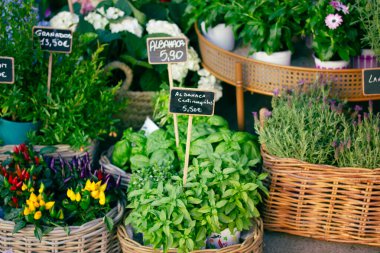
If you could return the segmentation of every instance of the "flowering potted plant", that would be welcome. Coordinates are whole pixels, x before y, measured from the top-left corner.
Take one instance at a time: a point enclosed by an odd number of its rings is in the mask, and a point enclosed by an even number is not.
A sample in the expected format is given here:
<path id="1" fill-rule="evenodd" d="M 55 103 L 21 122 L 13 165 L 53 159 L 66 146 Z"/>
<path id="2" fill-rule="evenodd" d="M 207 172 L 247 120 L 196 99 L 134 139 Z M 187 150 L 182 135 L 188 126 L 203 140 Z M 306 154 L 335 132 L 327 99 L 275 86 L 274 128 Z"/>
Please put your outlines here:
<path id="1" fill-rule="evenodd" d="M 235 40 L 232 28 L 232 26 L 225 24 L 225 20 L 224 18 L 227 12 L 228 8 L 228 3 L 231 1 L 226 1 L 222 2 L 218 0 L 210 0 L 204 1 L 190 0 L 187 5 L 186 12 L 189 17 L 188 24 L 188 30 L 190 26 L 197 22 L 200 24 L 202 31 L 206 38 L 214 44 L 226 50 L 230 51 L 234 49 L 235 44 Z"/>
<path id="2" fill-rule="evenodd" d="M 33 1 L 28 0 L 26 1 L 1 1 L 0 6 L 3 12 L 0 18 L 1 23 L 0 32 L 0 56 L 14 57 L 15 79 L 15 84 L 0 84 L 0 137 L 5 145 L 10 144 L 19 144 L 27 140 L 27 132 L 36 130 L 38 117 L 35 109 L 37 102 L 40 98 L 35 91 L 39 83 L 45 81 L 45 67 L 43 63 L 43 53 L 38 49 L 33 49 L 32 38 L 32 27 L 38 23 L 38 15 L 37 10 L 33 6 Z"/>
<path id="3" fill-rule="evenodd" d="M 0 221 L 2 229 L 1 236 L 7 239 L 0 241 L 0 250 L 3 251 L 11 248 L 16 251 L 26 251 L 31 249 L 35 252 L 39 252 L 38 248 L 46 252 L 46 250 L 53 252 L 70 244 L 71 251 L 78 252 L 92 248 L 96 252 L 114 252 L 115 245 L 111 245 L 113 225 L 120 220 L 122 213 L 118 215 L 116 207 L 119 200 L 123 195 L 118 186 L 120 181 L 105 173 L 101 170 L 92 169 L 88 155 L 68 162 L 61 158 L 46 160 L 39 154 L 34 152 L 32 147 L 23 144 L 14 148 L 12 156 L 0 165 L 0 193 L 1 199 L 0 203 L 5 215 Z M 103 234 L 108 227 L 107 240 L 98 237 Z M 19 237 L 27 238 L 25 242 L 20 244 Z M 87 236 L 91 233 L 93 234 L 83 241 L 83 232 Z M 80 243 L 76 244 L 76 237 L 81 237 Z M 66 241 L 69 234 L 73 240 Z M 41 239 L 49 233 L 49 238 Z M 95 220 L 98 224 L 90 224 Z M 103 219 L 104 223 L 98 219 Z"/>
<path id="4" fill-rule="evenodd" d="M 345 4 L 348 1 L 331 1 L 319 0 L 310 6 L 308 15 L 307 24 L 308 29 L 312 35 L 312 45 L 315 55 L 316 68 L 338 69 L 347 68 L 349 64 L 350 57 L 355 56 L 359 54 L 360 44 L 358 31 L 354 23 L 356 16 L 351 13 L 353 9 L 350 3 Z"/>
<path id="5" fill-rule="evenodd" d="M 245 0 L 233 1 L 232 6 L 227 6 L 228 10 L 226 17 L 226 22 L 232 26 L 239 39 L 242 39 L 243 43 L 249 45 L 250 49 L 250 53 L 253 53 L 252 58 L 272 63 L 284 65 L 290 65 L 291 55 L 291 51 L 294 49 L 293 44 L 293 37 L 304 34 L 303 25 L 303 17 L 306 13 L 309 2 L 304 0 L 300 1 L 287 1 L 273 0 L 269 1 L 263 0 L 258 1 L 254 0 L 246 1 Z"/>

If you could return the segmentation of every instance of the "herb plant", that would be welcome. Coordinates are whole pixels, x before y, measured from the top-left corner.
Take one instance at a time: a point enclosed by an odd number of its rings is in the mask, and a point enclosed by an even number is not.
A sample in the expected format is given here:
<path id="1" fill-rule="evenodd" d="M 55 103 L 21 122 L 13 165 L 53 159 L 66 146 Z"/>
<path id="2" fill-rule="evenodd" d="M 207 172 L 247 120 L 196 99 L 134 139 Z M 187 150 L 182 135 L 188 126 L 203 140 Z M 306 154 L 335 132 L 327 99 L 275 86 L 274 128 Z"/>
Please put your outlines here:
<path id="1" fill-rule="evenodd" d="M 287 50 L 293 51 L 293 44 L 292 40 L 294 36 L 303 35 L 306 33 L 303 29 L 304 24 L 303 22 L 309 5 L 309 1 L 303 0 L 299 1 L 281 0 L 239 0 L 232 1 L 232 5 L 227 5 L 228 12 L 225 17 L 228 24 L 232 25 L 237 38 L 241 38 L 244 44 L 250 45 L 251 52 L 265 51 L 268 54 L 275 52 Z"/>
<path id="2" fill-rule="evenodd" d="M 239 230 L 248 229 L 251 223 L 251 218 L 260 216 L 257 207 L 261 200 L 261 193 L 268 193 L 262 182 L 267 174 L 259 174 L 251 169 L 260 162 L 260 153 L 254 137 L 247 133 L 231 131 L 223 118 L 216 116 L 208 118 L 202 117 L 193 126 L 188 181 L 184 187 L 182 179 L 183 175 L 182 170 L 184 161 L 186 122 L 186 118 L 179 118 L 179 128 L 182 142 L 176 149 L 173 130 L 170 126 L 167 130 L 160 129 L 147 136 L 145 141 L 137 137 L 124 138 L 122 142 L 129 141 L 132 148 L 131 155 L 126 163 L 132 170 L 132 175 L 128 193 L 131 211 L 126 220 L 126 224 L 131 224 L 136 231 L 143 233 L 145 244 L 151 244 L 155 248 L 162 248 L 165 252 L 170 248 L 177 248 L 179 252 L 188 252 L 205 246 L 206 237 L 213 232 L 220 232 L 228 227 L 232 232 L 235 228 Z M 131 136 L 131 131 L 127 130 L 124 136 Z M 133 147 L 138 148 L 139 152 L 134 154 Z"/>
<path id="3" fill-rule="evenodd" d="M 269 153 L 279 157 L 288 158 L 294 158 L 314 164 L 324 164 L 342 167 L 352 167 L 375 168 L 380 167 L 380 145 L 379 140 L 380 114 L 374 114 L 370 103 L 369 112 L 362 114 L 360 106 L 355 106 L 354 110 L 348 109 L 346 104 L 335 99 L 329 98 L 330 92 L 330 86 L 320 81 L 305 91 L 299 89 L 290 94 L 286 93 L 273 97 L 272 103 L 273 111 L 268 113 L 263 126 L 261 127 L 256 117 L 256 128 L 260 142 Z"/>
<path id="4" fill-rule="evenodd" d="M 14 57 L 15 77 L 15 84 L 0 84 L 0 116 L 15 121 L 34 121 L 38 118 L 35 110 L 36 102 L 39 98 L 35 91 L 40 82 L 45 83 L 47 68 L 43 63 L 43 54 L 39 48 L 33 48 L 32 37 L 32 27 L 38 23 L 38 15 L 37 10 L 33 6 L 34 1 L 30 0 L 22 1 L 10 1 L 8 0 L 0 2 L 0 8 L 2 11 L 0 18 L 0 56 Z"/>

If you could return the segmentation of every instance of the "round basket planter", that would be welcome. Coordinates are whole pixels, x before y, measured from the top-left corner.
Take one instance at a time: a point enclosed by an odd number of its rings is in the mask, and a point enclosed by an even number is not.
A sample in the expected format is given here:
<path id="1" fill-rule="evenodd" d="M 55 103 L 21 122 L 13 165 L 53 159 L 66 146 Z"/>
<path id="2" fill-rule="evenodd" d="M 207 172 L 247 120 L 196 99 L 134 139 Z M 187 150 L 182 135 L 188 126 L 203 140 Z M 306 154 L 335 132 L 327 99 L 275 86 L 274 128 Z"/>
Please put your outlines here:
<path id="1" fill-rule="evenodd" d="M 270 175 L 268 181 L 269 197 L 265 199 L 264 222 L 266 229 L 330 241 L 380 246 L 380 169 L 350 168 L 340 168 L 332 166 L 313 164 L 290 158 L 280 158 L 269 154 L 262 148 L 263 167 Z"/>
<path id="2" fill-rule="evenodd" d="M 192 253 L 263 253 L 263 225 L 261 219 L 257 219 L 252 233 L 247 236 L 243 243 L 230 246 L 225 248 L 219 249 L 208 249 L 192 251 Z M 162 253 L 162 251 L 145 246 L 143 246 L 130 238 L 127 233 L 125 227 L 121 225 L 118 229 L 117 233 L 121 248 L 123 253 L 158 253 L 158 252 Z M 167 252 L 171 253 L 175 253 L 178 251 L 175 249 L 171 249 Z"/>
<path id="3" fill-rule="evenodd" d="M 109 157 L 112 157 L 113 147 L 112 145 L 108 150 L 107 152 L 103 153 L 99 161 L 100 164 L 104 170 L 107 174 L 111 174 L 115 179 L 118 179 L 120 175 L 121 179 L 120 186 L 122 189 L 126 189 L 129 184 L 130 180 L 131 174 L 127 173 L 123 170 L 116 166 L 111 163 Z"/>
<path id="4" fill-rule="evenodd" d="M 88 222 L 81 226 L 70 226 L 70 235 L 67 235 L 63 228 L 56 228 L 47 235 L 43 237 L 41 243 L 34 235 L 34 226 L 28 226 L 13 235 L 14 223 L 0 219 L 0 252 L 11 250 L 15 253 L 25 253 L 72 252 L 111 253 L 116 253 L 120 252 L 120 246 L 117 239 L 116 229 L 112 232 L 108 231 L 102 218 L 101 218 Z M 120 204 L 106 215 L 114 220 L 115 225 L 123 218 L 124 207 Z"/>

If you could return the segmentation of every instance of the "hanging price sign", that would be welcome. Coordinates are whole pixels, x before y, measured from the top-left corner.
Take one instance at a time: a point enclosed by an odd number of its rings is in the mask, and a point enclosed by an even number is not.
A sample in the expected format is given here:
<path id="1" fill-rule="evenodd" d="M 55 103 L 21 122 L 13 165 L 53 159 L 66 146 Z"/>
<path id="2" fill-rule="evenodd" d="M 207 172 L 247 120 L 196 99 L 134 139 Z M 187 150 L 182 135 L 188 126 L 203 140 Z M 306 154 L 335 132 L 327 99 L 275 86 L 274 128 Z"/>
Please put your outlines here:
<path id="1" fill-rule="evenodd" d="M 42 50 L 51 52 L 62 53 L 71 53 L 72 49 L 72 31 L 69 29 L 58 29 L 47 27 L 33 27 L 33 34 L 35 38 L 38 38 L 38 41 Z"/>
<path id="2" fill-rule="evenodd" d="M 172 37 L 164 37 L 160 38 L 147 38 L 148 59 L 150 64 L 167 64 L 172 63 L 187 62 L 188 47 L 186 38 L 180 37 L 176 38 Z"/>
<path id="3" fill-rule="evenodd" d="M 14 82 L 14 58 L 10 57 L 0 57 L 0 83 L 9 84 L 13 84 Z"/>

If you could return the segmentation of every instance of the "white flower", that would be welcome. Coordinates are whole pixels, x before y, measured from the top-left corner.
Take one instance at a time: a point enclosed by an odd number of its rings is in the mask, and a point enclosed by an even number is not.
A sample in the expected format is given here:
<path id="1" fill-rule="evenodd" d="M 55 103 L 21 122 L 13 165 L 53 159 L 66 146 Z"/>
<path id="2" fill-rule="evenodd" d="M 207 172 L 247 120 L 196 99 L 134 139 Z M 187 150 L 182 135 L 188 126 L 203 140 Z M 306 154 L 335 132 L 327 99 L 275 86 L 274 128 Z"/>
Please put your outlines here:
<path id="1" fill-rule="evenodd" d="M 175 80 L 181 83 L 182 83 L 185 78 L 186 77 L 188 73 L 188 69 L 185 62 L 181 63 L 172 64 L 172 74 L 173 80 Z"/>
<path id="2" fill-rule="evenodd" d="M 55 28 L 66 29 L 70 29 L 74 32 L 76 28 L 78 23 L 79 23 L 79 19 L 78 15 L 74 14 L 71 13 L 67 11 L 63 11 L 54 16 L 50 21 L 51 26 Z"/>
<path id="3" fill-rule="evenodd" d="M 114 20 L 124 16 L 124 12 L 123 11 L 119 9 L 114 7 L 111 7 L 107 9 L 106 14 L 106 18 L 110 20 Z"/>
<path id="4" fill-rule="evenodd" d="M 191 47 L 188 50 L 188 56 L 186 64 L 188 69 L 192 71 L 196 71 L 200 69 L 199 62 L 200 64 L 200 60 L 196 51 Z"/>
<path id="5" fill-rule="evenodd" d="M 156 20 L 152 19 L 151 21 L 150 19 L 146 26 L 146 31 L 147 29 L 148 34 L 161 33 L 167 34 L 176 37 L 185 37 L 185 36 L 181 31 L 179 27 L 175 24 L 167 22 L 167 21 Z"/>
<path id="6" fill-rule="evenodd" d="M 141 37 L 143 32 L 143 28 L 141 27 L 136 19 L 132 17 L 126 17 L 126 18 L 119 22 L 110 24 L 110 29 L 112 33 L 116 33 L 124 31 L 127 31 L 134 34 L 139 37 Z"/>
<path id="7" fill-rule="evenodd" d="M 104 6 L 102 6 L 102 7 L 97 9 L 96 11 L 104 16 L 106 16 L 105 9 L 104 11 Z"/>
<path id="8" fill-rule="evenodd" d="M 93 26 L 96 30 L 101 29 L 105 29 L 105 28 L 109 22 L 108 21 L 106 18 L 99 14 L 95 12 L 92 12 L 88 14 L 84 19 L 88 22 L 93 25 Z"/>
<path id="9" fill-rule="evenodd" d="M 209 72 L 205 69 L 202 69 L 197 72 L 200 77 L 201 77 L 199 81 L 198 82 L 198 87 L 199 89 L 208 90 L 215 92 L 215 101 L 217 101 L 221 98 L 223 94 L 222 91 L 223 89 L 221 85 L 220 86 L 220 81 L 215 78 L 217 77 L 214 76 Z"/>

